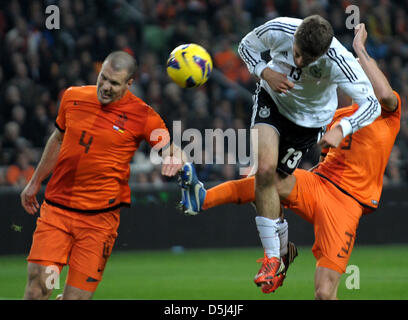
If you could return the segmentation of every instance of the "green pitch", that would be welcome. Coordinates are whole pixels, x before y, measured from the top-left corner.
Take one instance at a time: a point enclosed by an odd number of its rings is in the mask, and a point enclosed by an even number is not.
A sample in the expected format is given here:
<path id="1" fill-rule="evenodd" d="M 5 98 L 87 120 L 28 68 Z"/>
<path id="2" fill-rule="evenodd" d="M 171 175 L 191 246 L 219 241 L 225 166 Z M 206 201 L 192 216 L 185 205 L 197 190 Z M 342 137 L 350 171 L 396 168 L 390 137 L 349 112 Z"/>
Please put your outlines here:
<path id="1" fill-rule="evenodd" d="M 262 249 L 248 248 L 243 249 L 187 250 L 181 253 L 173 253 L 169 251 L 152 251 L 114 252 L 108 263 L 103 280 L 93 299 L 150 299 L 154 300 L 165 299 L 209 300 L 216 299 L 230 300 L 297 299 L 313 299 L 315 261 L 309 247 L 300 247 L 298 256 L 289 270 L 284 285 L 274 293 L 265 295 L 254 285 L 252 280 L 260 266 L 255 260 L 263 255 Z M 408 299 L 408 245 L 393 246 L 358 246 L 354 249 L 349 265 L 358 266 L 360 282 L 356 283 L 355 267 L 351 273 L 342 276 L 338 295 L 340 299 Z M 0 256 L 0 299 L 21 299 L 26 281 L 26 267 L 25 256 Z M 67 270 L 63 270 L 60 282 L 61 289 L 55 289 L 52 298 L 61 293 Z M 347 284 L 351 285 L 355 289 L 346 288 Z M 359 290 L 355 288 L 359 284 Z"/>

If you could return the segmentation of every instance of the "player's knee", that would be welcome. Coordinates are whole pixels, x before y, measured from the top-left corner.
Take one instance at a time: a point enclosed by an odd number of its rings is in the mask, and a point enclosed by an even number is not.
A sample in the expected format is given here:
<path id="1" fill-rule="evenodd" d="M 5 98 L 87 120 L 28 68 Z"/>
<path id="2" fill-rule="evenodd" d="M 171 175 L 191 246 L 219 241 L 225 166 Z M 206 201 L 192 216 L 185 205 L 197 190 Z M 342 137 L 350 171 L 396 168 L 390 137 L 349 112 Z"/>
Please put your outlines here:
<path id="1" fill-rule="evenodd" d="M 44 300 L 48 299 L 51 293 L 50 291 L 44 289 L 41 285 L 33 284 L 28 284 L 25 291 L 24 298 L 26 300 Z"/>
<path id="2" fill-rule="evenodd" d="M 315 299 L 320 300 L 333 300 L 337 299 L 337 290 L 339 282 L 341 275 L 342 274 L 327 267 L 318 266 L 316 271 L 315 278 Z M 319 260 L 321 264 L 323 260 Z"/>
<path id="3" fill-rule="evenodd" d="M 24 299 L 29 300 L 41 300 L 48 299 L 52 292 L 52 289 L 48 289 L 43 281 L 41 281 L 41 277 L 37 277 L 39 278 L 34 278 L 28 281 L 25 292 L 24 297 Z"/>
<path id="4" fill-rule="evenodd" d="M 269 163 L 262 163 L 258 165 L 258 169 L 256 173 L 256 181 L 257 185 L 265 185 L 273 183 L 276 171 L 276 165 Z"/>
<path id="5" fill-rule="evenodd" d="M 318 300 L 332 300 L 336 299 L 336 297 L 333 289 L 328 287 L 329 286 L 320 286 L 315 289 L 315 299 Z"/>
<path id="6" fill-rule="evenodd" d="M 43 280 L 42 267 L 34 264 L 30 264 L 28 268 L 28 278 L 24 296 L 24 299 L 31 300 L 35 300 L 48 299 L 52 292 L 52 289 L 47 288 L 45 281 Z"/>

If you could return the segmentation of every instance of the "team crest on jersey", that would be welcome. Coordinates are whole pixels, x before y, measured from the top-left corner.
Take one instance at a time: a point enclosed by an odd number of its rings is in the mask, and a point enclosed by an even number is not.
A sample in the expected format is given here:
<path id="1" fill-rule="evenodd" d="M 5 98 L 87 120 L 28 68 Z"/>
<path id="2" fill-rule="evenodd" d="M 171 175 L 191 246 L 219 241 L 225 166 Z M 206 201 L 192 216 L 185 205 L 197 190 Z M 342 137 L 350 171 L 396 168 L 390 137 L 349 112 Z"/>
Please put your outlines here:
<path id="1" fill-rule="evenodd" d="M 265 106 L 266 107 L 261 107 L 260 111 L 259 112 L 259 116 L 262 118 L 268 118 L 270 115 L 270 108 L 269 108 Z"/>
<path id="2" fill-rule="evenodd" d="M 121 133 L 124 133 L 125 129 L 124 128 L 125 124 L 128 119 L 125 113 L 123 113 L 119 115 L 117 120 L 115 121 L 115 125 L 113 125 L 113 129 Z"/>
<path id="3" fill-rule="evenodd" d="M 309 69 L 309 71 L 312 76 L 316 78 L 321 78 L 322 76 L 322 70 L 319 66 L 315 65 L 316 66 L 311 66 Z"/>

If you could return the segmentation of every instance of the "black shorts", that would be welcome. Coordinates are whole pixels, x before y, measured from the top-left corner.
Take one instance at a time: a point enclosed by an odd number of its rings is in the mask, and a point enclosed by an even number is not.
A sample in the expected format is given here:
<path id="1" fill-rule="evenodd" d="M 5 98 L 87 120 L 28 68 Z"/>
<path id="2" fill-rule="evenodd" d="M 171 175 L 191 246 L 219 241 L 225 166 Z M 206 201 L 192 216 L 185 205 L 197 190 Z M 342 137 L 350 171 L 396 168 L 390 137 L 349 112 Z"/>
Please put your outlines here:
<path id="1" fill-rule="evenodd" d="M 262 123 L 267 124 L 275 128 L 280 137 L 277 171 L 289 175 L 297 168 L 302 158 L 308 151 L 321 137 L 324 132 L 325 127 L 321 128 L 310 128 L 299 126 L 288 119 L 280 113 L 275 103 L 268 93 L 258 84 L 258 88 L 254 96 L 254 102 L 251 126 L 252 128 L 255 124 Z"/>

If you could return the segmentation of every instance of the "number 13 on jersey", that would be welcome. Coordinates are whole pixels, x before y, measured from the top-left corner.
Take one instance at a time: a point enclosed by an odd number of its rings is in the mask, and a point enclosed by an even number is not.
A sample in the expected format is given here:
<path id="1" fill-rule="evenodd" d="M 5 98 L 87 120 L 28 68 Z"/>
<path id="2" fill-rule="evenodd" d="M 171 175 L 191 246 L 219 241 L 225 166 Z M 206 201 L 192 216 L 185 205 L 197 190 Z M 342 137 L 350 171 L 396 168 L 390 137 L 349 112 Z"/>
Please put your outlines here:
<path id="1" fill-rule="evenodd" d="M 294 148 L 288 148 L 287 151 L 286 155 L 282 158 L 281 162 L 282 164 L 286 164 L 288 168 L 293 169 L 297 167 L 298 166 L 298 162 L 301 160 L 303 153 L 302 155 L 302 151 L 298 150 L 295 150 Z"/>

